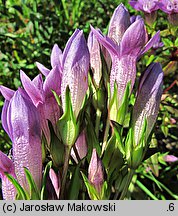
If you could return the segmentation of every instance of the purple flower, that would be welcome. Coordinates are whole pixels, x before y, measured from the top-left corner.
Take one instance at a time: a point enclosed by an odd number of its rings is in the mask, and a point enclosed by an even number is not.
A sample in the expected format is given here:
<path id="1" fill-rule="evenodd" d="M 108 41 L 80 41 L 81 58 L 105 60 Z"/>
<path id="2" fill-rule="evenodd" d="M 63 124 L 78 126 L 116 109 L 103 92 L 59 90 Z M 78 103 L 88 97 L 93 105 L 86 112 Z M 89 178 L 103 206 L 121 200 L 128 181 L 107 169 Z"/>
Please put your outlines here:
<path id="1" fill-rule="evenodd" d="M 160 9 L 165 12 L 165 13 L 170 14 L 178 13 L 178 0 L 160 0 L 160 2 L 158 4 Z"/>
<path id="2" fill-rule="evenodd" d="M 2 181 L 2 185 L 3 199 L 6 200 L 15 200 L 16 194 L 16 190 L 12 183 L 10 181 L 6 176 L 5 173 L 7 173 L 11 175 L 15 178 L 16 178 L 15 171 L 15 167 L 11 159 L 6 156 L 1 150 L 0 152 L 0 177 Z"/>
<path id="3" fill-rule="evenodd" d="M 88 46 L 90 55 L 90 66 L 93 73 L 93 79 L 94 83 L 97 87 L 98 89 L 100 85 L 100 81 L 102 76 L 102 64 L 100 54 L 100 46 L 97 39 L 95 37 L 92 31 L 91 31 L 88 37 L 88 44 L 87 42 Z"/>
<path id="4" fill-rule="evenodd" d="M 96 149 L 93 149 L 92 155 L 89 166 L 88 173 L 88 178 L 90 182 L 95 188 L 98 192 L 99 194 L 101 191 L 101 189 L 104 182 L 104 176 L 102 162 L 100 158 L 99 158 L 97 154 Z"/>
<path id="5" fill-rule="evenodd" d="M 48 144 L 50 143 L 50 132 L 48 126 L 48 121 L 46 120 L 50 120 L 53 125 L 55 131 L 57 130 L 56 127 L 56 123 L 58 120 L 60 116 L 60 110 L 52 91 L 53 89 L 59 96 L 61 92 L 60 86 L 61 82 L 61 75 L 59 71 L 56 66 L 48 73 L 45 78 L 45 79 L 44 83 L 41 74 L 37 76 L 31 81 L 27 75 L 22 71 L 20 73 L 21 80 L 24 88 L 27 93 L 33 102 L 33 103 L 37 108 L 40 115 L 40 120 L 42 128 Z"/>
<path id="6" fill-rule="evenodd" d="M 63 53 L 62 66 L 63 66 L 62 77 L 61 89 L 62 105 L 65 112 L 65 95 L 67 86 L 69 86 L 70 91 L 71 95 L 72 104 L 75 117 L 77 117 L 81 108 L 86 92 L 88 88 L 88 81 L 89 59 L 89 53 L 87 45 L 83 33 L 84 32 L 77 29 L 70 38 L 67 43 Z"/>
<path id="7" fill-rule="evenodd" d="M 60 180 L 60 176 L 56 174 L 54 170 L 51 168 L 50 167 L 49 173 L 49 177 L 50 179 L 56 194 L 56 195 L 59 200 L 60 190 L 61 184 Z"/>
<path id="8" fill-rule="evenodd" d="M 128 3 L 134 8 L 134 9 L 138 11 L 142 11 L 146 13 L 150 13 L 159 9 L 159 8 L 158 4 L 157 4 L 159 0 L 133 0 Z"/>
<path id="9" fill-rule="evenodd" d="M 60 48 L 59 48 L 57 44 L 56 43 L 53 47 L 51 54 L 51 64 L 52 68 L 55 68 L 56 67 L 59 73 L 62 73 L 62 52 Z M 40 63 L 38 62 L 36 62 L 36 64 L 38 68 L 44 76 L 47 76 L 50 72 L 50 70 Z"/>
<path id="10" fill-rule="evenodd" d="M 112 65 L 110 77 L 110 81 L 111 95 L 113 94 L 114 90 L 114 83 L 116 82 L 118 90 L 118 97 L 119 107 L 122 103 L 122 99 L 128 82 L 131 81 L 132 89 L 135 82 L 136 72 L 136 63 L 138 59 L 156 43 L 159 39 L 159 31 L 147 42 L 148 37 L 145 28 L 143 19 L 139 19 L 131 24 L 129 15 L 127 9 L 121 3 L 116 9 L 111 20 L 109 27 L 109 32 L 108 34 L 110 37 L 102 35 L 100 32 L 91 27 L 93 33 L 101 44 L 107 49 L 111 56 L 112 61 Z"/>
<path id="11" fill-rule="evenodd" d="M 140 138 L 143 128 L 145 118 L 147 120 L 146 139 L 147 139 L 155 124 L 158 113 L 160 101 L 162 93 L 162 88 L 163 72 L 160 64 L 158 63 L 152 63 L 146 70 L 141 78 L 138 89 L 136 101 L 133 110 L 132 123 L 134 131 L 135 144 L 137 145 L 139 143 L 141 136 Z"/>
<path id="12" fill-rule="evenodd" d="M 17 179 L 21 186 L 28 190 L 28 186 L 24 171 L 24 167 L 28 168 L 32 175 L 39 189 L 41 185 L 42 167 L 42 161 L 41 138 L 41 131 L 40 122 L 37 110 L 30 99 L 26 93 L 23 89 L 19 89 L 13 95 L 10 100 L 6 99 L 2 114 L 2 125 L 9 135 L 11 139 L 13 144 L 12 148 L 13 158 L 13 163 L 15 167 L 15 172 Z"/>
<path id="13" fill-rule="evenodd" d="M 75 143 L 75 147 L 77 151 L 78 155 L 80 159 L 83 159 L 87 154 L 88 149 L 86 139 L 86 134 L 85 130 L 83 130 L 77 139 L 77 141 Z M 78 163 L 78 159 L 77 159 L 74 149 L 72 148 L 71 152 L 71 156 L 72 156 L 76 163 Z"/>
<path id="14" fill-rule="evenodd" d="M 164 161 L 167 162 L 172 163 L 178 161 L 178 157 L 177 157 L 173 155 L 165 155 L 164 157 Z"/>

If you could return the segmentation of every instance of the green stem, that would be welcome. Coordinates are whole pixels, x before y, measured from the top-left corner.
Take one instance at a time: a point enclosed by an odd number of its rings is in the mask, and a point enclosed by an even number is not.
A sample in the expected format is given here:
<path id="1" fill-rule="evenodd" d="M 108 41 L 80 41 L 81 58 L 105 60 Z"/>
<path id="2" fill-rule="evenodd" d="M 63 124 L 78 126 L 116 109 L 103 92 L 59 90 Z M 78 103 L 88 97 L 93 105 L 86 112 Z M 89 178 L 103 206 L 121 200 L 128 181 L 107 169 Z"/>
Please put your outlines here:
<path id="1" fill-rule="evenodd" d="M 108 135 L 110 127 L 110 123 L 109 118 L 107 118 L 105 130 L 104 135 L 103 143 L 102 147 L 102 151 L 101 155 L 103 155 L 104 151 L 105 151 L 108 138 Z"/>
<path id="2" fill-rule="evenodd" d="M 161 187 L 171 196 L 175 199 L 178 200 L 178 196 L 176 195 L 169 189 L 163 184 L 156 179 L 148 175 L 145 174 L 143 175 L 157 184 L 157 187 L 159 185 Z"/>
<path id="3" fill-rule="evenodd" d="M 139 180 L 136 180 L 136 184 L 149 196 L 154 200 L 158 200 L 158 198 L 151 193 Z"/>
<path id="4" fill-rule="evenodd" d="M 101 118 L 101 114 L 102 114 L 100 110 L 98 108 L 96 111 L 96 116 L 95 129 L 96 135 L 98 139 L 99 136 L 100 122 Z"/>
<path id="5" fill-rule="evenodd" d="M 129 188 L 129 186 L 132 180 L 133 176 L 135 172 L 135 170 L 129 168 L 128 170 L 128 174 L 125 185 L 124 184 L 124 188 L 119 199 L 119 200 L 123 200 L 125 197 Z"/>
<path id="6" fill-rule="evenodd" d="M 60 199 L 64 199 L 64 194 L 66 186 L 67 173 L 69 164 L 69 160 L 70 156 L 71 148 L 70 146 L 65 146 L 65 154 L 64 163 L 62 176 L 61 191 L 60 195 Z"/>

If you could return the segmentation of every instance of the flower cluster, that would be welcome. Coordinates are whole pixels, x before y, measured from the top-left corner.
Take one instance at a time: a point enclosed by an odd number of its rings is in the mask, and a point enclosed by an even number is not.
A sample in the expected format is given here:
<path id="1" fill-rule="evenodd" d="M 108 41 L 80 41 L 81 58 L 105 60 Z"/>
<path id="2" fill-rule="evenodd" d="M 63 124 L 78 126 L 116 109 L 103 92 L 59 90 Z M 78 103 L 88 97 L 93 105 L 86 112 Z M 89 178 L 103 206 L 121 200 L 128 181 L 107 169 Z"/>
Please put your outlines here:
<path id="1" fill-rule="evenodd" d="M 159 9 L 168 14 L 169 21 L 174 25 L 178 25 L 177 21 L 178 19 L 178 1 L 176 0 L 131 0 L 129 3 L 135 10 L 142 11 L 145 13 L 148 23 L 148 24 L 152 24 L 156 19 L 156 14 L 155 12 Z"/>
<path id="2" fill-rule="evenodd" d="M 159 30 L 150 40 L 145 27 L 143 19 L 139 17 L 131 21 L 129 13 L 122 3 L 115 10 L 111 19 L 107 35 L 103 35 L 101 31 L 92 27 L 87 43 L 82 30 L 76 30 L 69 39 L 63 52 L 55 43 L 51 53 L 51 68 L 49 69 L 40 63 L 35 63 L 41 73 L 32 80 L 21 70 L 20 75 L 22 87 L 15 91 L 0 85 L 0 90 L 5 99 L 1 117 L 3 127 L 12 141 L 12 155 L 8 156 L 0 151 L 0 176 L 2 180 L 3 199 L 55 199 L 78 198 L 81 189 L 86 186 L 90 199 L 106 199 L 110 197 L 113 189 L 109 193 L 108 188 L 118 188 L 121 193 L 123 188 L 117 183 L 114 187 L 113 182 L 121 182 L 117 172 L 127 165 L 128 173 L 130 169 L 135 170 L 141 163 L 149 144 L 149 138 L 157 118 L 162 91 L 163 72 L 160 63 L 153 63 L 148 66 L 140 78 L 136 95 L 134 96 L 134 91 L 136 79 L 136 66 L 141 56 L 160 41 Z M 142 6 L 135 4 L 138 9 L 143 9 L 147 8 L 147 12 L 158 9 L 154 0 L 153 4 Z M 125 126 L 125 121 L 130 111 L 131 117 L 129 126 Z M 135 103 L 130 103 L 131 94 L 135 99 Z M 145 1 L 138 1 L 140 5 Z M 127 132 L 122 134 L 123 129 Z M 124 197 L 123 192 L 120 197 Z M 119 178 L 110 180 L 114 177 Z"/>

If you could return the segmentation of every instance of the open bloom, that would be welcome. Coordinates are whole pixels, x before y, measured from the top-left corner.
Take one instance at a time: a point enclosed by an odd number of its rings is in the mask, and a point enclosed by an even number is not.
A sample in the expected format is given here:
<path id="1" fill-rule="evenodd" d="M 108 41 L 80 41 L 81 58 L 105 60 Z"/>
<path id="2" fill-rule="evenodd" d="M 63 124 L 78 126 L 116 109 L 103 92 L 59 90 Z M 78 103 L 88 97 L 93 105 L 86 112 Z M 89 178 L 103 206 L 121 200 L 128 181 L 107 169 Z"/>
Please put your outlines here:
<path id="1" fill-rule="evenodd" d="M 158 63 L 152 63 L 146 70 L 143 75 L 140 81 L 139 87 L 138 89 L 136 101 L 133 110 L 132 123 L 134 131 L 135 144 L 137 145 L 139 142 L 141 137 L 140 137 L 142 132 L 145 119 L 147 120 L 146 139 L 147 139 L 151 132 L 156 121 L 156 120 L 158 113 L 161 98 L 162 92 L 162 88 L 163 72 L 160 64 Z"/>
<path id="2" fill-rule="evenodd" d="M 13 91 L 1 87 L 1 92 L 3 92 L 3 95 L 6 95 L 6 100 L 2 111 L 2 115 L 1 120 L 2 120 L 2 124 L 4 128 L 10 137 L 12 141 L 12 152 L 13 162 L 15 169 L 15 174 L 19 183 L 23 187 L 28 190 L 28 186 L 24 171 L 24 167 L 28 168 L 32 175 L 39 189 L 41 185 L 42 169 L 42 160 L 41 137 L 41 130 L 39 116 L 36 108 L 24 90 L 20 89 L 15 92 L 13 96 L 9 94 Z M 11 164 L 12 170 L 13 172 L 13 165 Z"/>
<path id="3" fill-rule="evenodd" d="M 178 0 L 160 0 L 159 4 L 158 4 L 160 9 L 166 13 L 168 14 L 168 19 L 170 23 L 176 26 L 178 25 Z"/>
<path id="4" fill-rule="evenodd" d="M 122 101 L 127 84 L 130 80 L 132 89 L 135 82 L 136 72 L 136 63 L 138 59 L 156 43 L 160 38 L 158 31 L 148 42 L 148 37 L 145 28 L 143 19 L 140 18 L 131 24 L 130 21 L 130 17 L 128 12 L 126 8 L 121 3 L 115 10 L 110 22 L 108 36 L 104 36 L 98 31 L 91 27 L 93 33 L 101 44 L 107 49 L 111 56 L 112 61 L 112 65 L 110 77 L 110 81 L 111 95 L 113 94 L 114 90 L 114 85 L 116 81 L 118 92 L 118 99 L 119 107 L 122 103 Z"/>
<path id="5" fill-rule="evenodd" d="M 102 162 L 100 158 L 99 158 L 97 154 L 96 149 L 93 149 L 91 160 L 89 165 L 88 174 L 88 178 L 91 184 L 93 184 L 97 191 L 100 192 L 101 192 L 101 189 L 104 182 L 104 176 Z"/>
<path id="6" fill-rule="evenodd" d="M 178 0 L 160 0 L 159 4 L 158 4 L 160 9 L 166 13 L 169 14 L 178 13 Z"/>
<path id="7" fill-rule="evenodd" d="M 2 185 L 3 199 L 6 200 L 14 200 L 16 195 L 16 190 L 15 188 L 8 178 L 6 177 L 5 173 L 7 173 L 16 178 L 15 169 L 15 167 L 11 159 L 6 156 L 1 150 L 0 152 L 0 177 L 2 181 Z"/>
<path id="8" fill-rule="evenodd" d="M 138 11 L 142 11 L 146 13 L 150 13 L 159 9 L 159 7 L 157 3 L 160 1 L 158 0 L 131 0 L 129 3 L 134 9 Z"/>
<path id="9" fill-rule="evenodd" d="M 40 120 L 43 132 L 46 138 L 48 145 L 50 142 L 50 133 L 48 125 L 48 120 L 50 120 L 53 125 L 55 132 L 56 130 L 56 123 L 58 120 L 60 116 L 60 110 L 52 91 L 53 89 L 59 96 L 61 91 L 60 87 L 61 79 L 61 75 L 57 67 L 56 66 L 46 75 L 44 83 L 41 74 L 38 75 L 31 81 L 29 77 L 22 71 L 20 73 L 21 80 L 24 88 L 27 93 L 31 99 L 34 105 L 36 106 L 40 116 Z"/>

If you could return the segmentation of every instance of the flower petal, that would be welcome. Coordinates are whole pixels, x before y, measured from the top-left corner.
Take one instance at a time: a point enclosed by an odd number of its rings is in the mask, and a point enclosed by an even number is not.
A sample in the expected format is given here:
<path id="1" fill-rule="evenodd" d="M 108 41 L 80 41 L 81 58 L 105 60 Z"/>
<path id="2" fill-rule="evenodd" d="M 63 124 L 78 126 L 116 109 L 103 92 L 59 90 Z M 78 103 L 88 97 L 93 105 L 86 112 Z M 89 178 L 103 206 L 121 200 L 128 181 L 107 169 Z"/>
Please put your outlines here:
<path id="1" fill-rule="evenodd" d="M 63 55 L 61 50 L 56 43 L 53 47 L 51 55 L 51 64 L 52 68 L 57 67 L 58 67 L 61 72 L 62 61 L 62 57 Z"/>
<path id="2" fill-rule="evenodd" d="M 33 102 L 36 107 L 41 103 L 43 103 L 43 99 L 42 95 L 40 91 L 34 84 L 26 74 L 25 74 L 21 69 L 20 74 L 21 81 L 25 90 Z"/>
<path id="3" fill-rule="evenodd" d="M 140 52 L 143 46 L 145 45 L 146 37 L 147 36 L 146 33 L 143 19 L 139 19 L 132 24 L 130 26 L 125 32 L 122 39 L 121 44 L 121 55 L 132 55 L 137 56 Z"/>
<path id="4" fill-rule="evenodd" d="M 50 70 L 41 64 L 42 63 L 36 62 L 36 65 L 40 71 L 44 76 L 47 76 L 49 74 Z"/>
<path id="5" fill-rule="evenodd" d="M 125 6 L 121 3 L 115 10 L 110 21 L 108 33 L 108 36 L 117 44 L 119 44 L 125 31 L 126 31 L 130 24 L 130 16 L 127 9 L 126 10 Z"/>
<path id="6" fill-rule="evenodd" d="M 4 98 L 9 101 L 13 96 L 15 92 L 15 91 L 8 88 L 4 86 L 0 85 L 0 91 Z"/>

